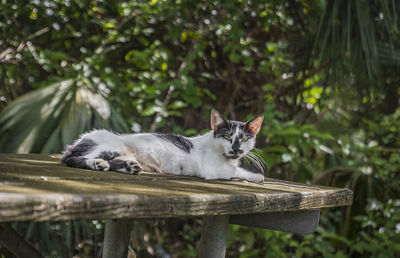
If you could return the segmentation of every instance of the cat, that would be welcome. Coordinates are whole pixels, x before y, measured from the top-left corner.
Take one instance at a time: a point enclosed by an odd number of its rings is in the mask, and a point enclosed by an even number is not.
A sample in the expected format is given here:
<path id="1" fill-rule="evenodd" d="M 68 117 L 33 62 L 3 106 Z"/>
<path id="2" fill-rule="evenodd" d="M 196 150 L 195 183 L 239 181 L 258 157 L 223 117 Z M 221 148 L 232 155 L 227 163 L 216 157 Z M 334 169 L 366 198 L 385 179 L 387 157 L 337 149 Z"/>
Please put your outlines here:
<path id="1" fill-rule="evenodd" d="M 211 131 L 199 136 L 187 137 L 171 134 L 149 133 L 125 134 L 118 135 L 106 130 L 94 130 L 83 135 L 71 145 L 66 147 L 61 160 L 66 166 L 103 171 L 114 171 L 126 173 L 137 174 L 143 171 L 149 171 L 192 176 L 208 179 L 223 179 L 227 180 L 237 178 L 253 182 L 260 183 L 264 181 L 264 175 L 248 171 L 240 166 L 239 159 L 251 153 L 250 150 L 254 149 L 256 135 L 259 131 L 263 121 L 263 115 L 256 116 L 246 123 L 237 121 L 225 120 L 217 110 L 211 110 Z"/>

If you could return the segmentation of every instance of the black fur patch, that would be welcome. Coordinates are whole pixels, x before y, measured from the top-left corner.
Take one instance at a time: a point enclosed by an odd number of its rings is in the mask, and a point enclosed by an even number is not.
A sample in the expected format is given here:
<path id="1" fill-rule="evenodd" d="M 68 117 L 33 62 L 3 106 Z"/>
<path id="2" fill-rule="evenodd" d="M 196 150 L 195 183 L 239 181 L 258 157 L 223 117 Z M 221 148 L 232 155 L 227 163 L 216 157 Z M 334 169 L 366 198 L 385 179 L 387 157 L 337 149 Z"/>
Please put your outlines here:
<path id="1" fill-rule="evenodd" d="M 90 153 L 97 144 L 92 140 L 90 139 L 81 139 L 78 144 L 71 146 L 67 147 L 67 149 L 64 154 L 61 160 L 64 163 L 68 165 L 68 159 L 75 157 L 80 157 Z M 72 161 L 71 161 L 71 162 L 75 163 Z"/>
<path id="2" fill-rule="evenodd" d="M 179 135 L 165 134 L 154 134 L 158 137 L 173 144 L 177 147 L 183 151 L 187 153 L 190 153 L 191 149 L 193 149 L 193 143 L 188 139 L 184 137 Z"/>
<path id="3" fill-rule="evenodd" d="M 89 168 L 86 163 L 86 160 L 88 160 L 84 157 L 79 157 L 69 156 L 69 157 L 64 159 L 63 162 L 64 163 L 68 166 L 72 167 L 85 169 L 89 169 Z"/>
<path id="4" fill-rule="evenodd" d="M 109 161 L 110 169 L 112 171 L 117 171 L 118 169 L 122 169 L 124 168 L 128 170 L 126 171 L 130 171 L 130 167 L 128 166 L 127 165 L 126 161 L 121 160 L 117 159 L 114 159 Z"/>
<path id="5" fill-rule="evenodd" d="M 102 159 L 108 161 L 112 160 L 120 156 L 120 153 L 116 152 L 106 151 L 102 151 L 104 152 L 101 152 L 97 158 Z"/>
<path id="6" fill-rule="evenodd" d="M 218 138 L 231 137 L 235 132 L 237 127 L 239 127 L 239 131 L 244 132 L 245 126 L 246 124 L 242 122 L 236 121 L 228 120 L 223 127 L 219 128 L 218 130 L 213 133 L 214 138 Z"/>
<path id="7" fill-rule="evenodd" d="M 237 152 L 240 150 L 241 143 L 240 142 L 238 137 L 237 136 L 232 145 L 232 149 Z"/>

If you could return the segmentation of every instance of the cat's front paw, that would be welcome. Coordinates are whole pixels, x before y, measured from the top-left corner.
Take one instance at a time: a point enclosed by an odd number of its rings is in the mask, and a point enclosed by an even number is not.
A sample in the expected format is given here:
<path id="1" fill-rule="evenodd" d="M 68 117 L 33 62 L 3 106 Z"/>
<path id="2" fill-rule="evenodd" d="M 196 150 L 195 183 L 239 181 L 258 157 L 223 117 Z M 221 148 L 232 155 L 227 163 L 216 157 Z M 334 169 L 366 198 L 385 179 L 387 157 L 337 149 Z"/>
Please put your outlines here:
<path id="1" fill-rule="evenodd" d="M 258 174 L 254 174 L 254 179 L 252 181 L 256 183 L 263 183 L 264 181 L 264 175 L 262 174 L 256 173 Z"/>
<path id="2" fill-rule="evenodd" d="M 104 171 L 108 171 L 110 167 L 109 163 L 106 161 L 102 159 L 94 159 L 93 162 L 93 166 L 95 170 Z"/>

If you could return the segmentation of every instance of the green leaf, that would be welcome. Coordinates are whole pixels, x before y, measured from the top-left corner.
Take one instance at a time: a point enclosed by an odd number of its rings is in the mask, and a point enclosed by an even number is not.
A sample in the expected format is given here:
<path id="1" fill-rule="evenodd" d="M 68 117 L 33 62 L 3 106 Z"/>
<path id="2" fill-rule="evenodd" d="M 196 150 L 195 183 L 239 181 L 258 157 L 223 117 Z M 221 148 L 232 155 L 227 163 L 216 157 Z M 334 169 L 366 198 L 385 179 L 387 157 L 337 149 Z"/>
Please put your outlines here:
<path id="1" fill-rule="evenodd" d="M 241 58 L 240 54 L 239 56 L 235 51 L 232 51 L 229 56 L 230 61 L 234 63 L 239 63 Z"/>
<path id="2" fill-rule="evenodd" d="M 144 109 L 141 113 L 143 116 L 149 116 L 153 115 L 158 112 L 160 111 L 160 107 L 159 107 L 155 105 L 149 105 L 148 107 Z"/>
<path id="3" fill-rule="evenodd" d="M 280 152 L 284 153 L 288 152 L 287 148 L 285 146 L 279 145 L 275 145 L 271 147 L 268 147 L 266 150 L 269 152 Z"/>
<path id="4" fill-rule="evenodd" d="M 182 101 L 176 100 L 178 101 L 175 101 L 169 105 L 168 104 L 168 109 L 179 109 L 187 106 L 188 104 Z"/>

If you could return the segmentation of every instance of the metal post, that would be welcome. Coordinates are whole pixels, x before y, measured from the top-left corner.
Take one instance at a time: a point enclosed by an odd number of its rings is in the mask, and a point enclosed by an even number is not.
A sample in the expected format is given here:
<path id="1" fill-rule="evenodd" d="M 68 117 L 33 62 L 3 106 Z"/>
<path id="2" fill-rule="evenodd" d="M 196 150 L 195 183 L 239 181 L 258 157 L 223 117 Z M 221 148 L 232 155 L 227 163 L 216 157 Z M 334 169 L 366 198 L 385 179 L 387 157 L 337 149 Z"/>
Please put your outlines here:
<path id="1" fill-rule="evenodd" d="M 130 235 L 132 227 L 132 221 L 123 219 L 125 220 L 107 220 L 105 226 L 105 230 L 103 251 L 102 258 L 126 258 L 128 253 L 128 247 L 130 240 Z"/>
<path id="2" fill-rule="evenodd" d="M 227 237 L 229 222 L 229 215 L 225 215 L 221 216 L 204 216 L 203 221 L 200 244 L 199 258 L 221 258 L 225 257 L 225 251 L 226 247 Z"/>

